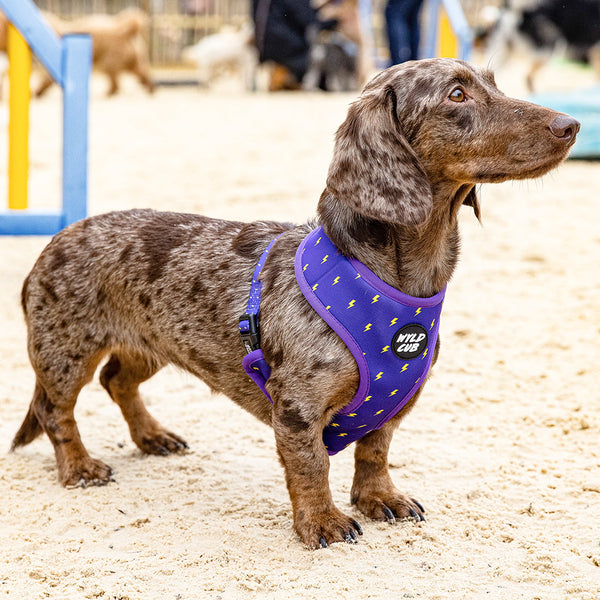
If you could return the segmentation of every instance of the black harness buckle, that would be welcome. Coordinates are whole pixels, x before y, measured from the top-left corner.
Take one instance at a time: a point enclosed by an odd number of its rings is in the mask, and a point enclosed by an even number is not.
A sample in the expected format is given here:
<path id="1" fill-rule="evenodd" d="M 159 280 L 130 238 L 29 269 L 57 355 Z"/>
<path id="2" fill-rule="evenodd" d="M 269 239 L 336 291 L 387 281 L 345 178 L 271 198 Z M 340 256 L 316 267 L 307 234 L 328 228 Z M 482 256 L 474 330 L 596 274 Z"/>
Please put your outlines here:
<path id="1" fill-rule="evenodd" d="M 239 319 L 239 331 L 242 342 L 248 354 L 260 348 L 260 334 L 258 324 L 257 315 L 245 313 Z M 243 321 L 248 321 L 248 330 L 246 331 L 242 324 Z"/>

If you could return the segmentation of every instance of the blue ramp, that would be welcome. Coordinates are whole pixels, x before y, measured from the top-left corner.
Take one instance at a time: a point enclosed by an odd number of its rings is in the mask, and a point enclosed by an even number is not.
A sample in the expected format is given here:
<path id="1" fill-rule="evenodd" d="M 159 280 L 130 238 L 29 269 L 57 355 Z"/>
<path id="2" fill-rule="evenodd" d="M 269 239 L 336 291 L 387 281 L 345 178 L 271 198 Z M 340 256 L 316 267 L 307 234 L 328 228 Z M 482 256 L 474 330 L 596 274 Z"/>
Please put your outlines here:
<path id="1" fill-rule="evenodd" d="M 578 90 L 571 92 L 547 92 L 535 94 L 527 98 L 532 102 L 549 107 L 560 112 L 566 113 L 577 119 L 581 124 L 581 129 L 578 135 L 577 140 L 570 153 L 570 158 L 587 159 L 600 159 L 600 85 L 587 89 Z"/>

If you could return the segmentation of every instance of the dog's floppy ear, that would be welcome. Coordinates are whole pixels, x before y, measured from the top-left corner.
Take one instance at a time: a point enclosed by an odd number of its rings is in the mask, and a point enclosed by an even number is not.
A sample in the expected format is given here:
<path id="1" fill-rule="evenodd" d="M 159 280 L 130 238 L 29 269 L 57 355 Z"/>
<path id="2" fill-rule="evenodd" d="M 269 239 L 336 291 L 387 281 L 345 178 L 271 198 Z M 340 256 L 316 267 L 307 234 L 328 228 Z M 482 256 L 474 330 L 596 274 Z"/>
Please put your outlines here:
<path id="1" fill-rule="evenodd" d="M 481 211 L 478 197 L 475 186 L 473 186 L 463 201 L 463 205 L 472 207 L 476 217 L 481 224 Z"/>
<path id="2" fill-rule="evenodd" d="M 401 130 L 396 111 L 396 97 L 394 89 L 390 86 L 366 92 L 350 107 L 347 118 L 337 131 L 333 159 L 330 166 L 327 181 L 327 190 L 365 217 L 394 224 L 417 225 L 425 221 L 430 214 L 433 206 L 432 193 L 428 180 L 415 152 L 411 149 Z"/>

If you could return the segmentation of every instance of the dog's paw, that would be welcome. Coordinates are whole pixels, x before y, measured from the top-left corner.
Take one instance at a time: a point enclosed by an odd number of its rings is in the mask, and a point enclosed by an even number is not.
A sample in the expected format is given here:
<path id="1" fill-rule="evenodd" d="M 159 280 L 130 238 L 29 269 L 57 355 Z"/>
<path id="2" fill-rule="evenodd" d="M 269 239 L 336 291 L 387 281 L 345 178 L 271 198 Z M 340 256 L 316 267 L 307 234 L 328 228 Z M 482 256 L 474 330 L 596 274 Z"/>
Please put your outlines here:
<path id="1" fill-rule="evenodd" d="M 187 442 L 179 436 L 167 430 L 161 428 L 159 431 L 147 432 L 136 437 L 134 441 L 142 451 L 148 454 L 159 455 L 166 455 L 183 451 L 189 449 Z"/>
<path id="2" fill-rule="evenodd" d="M 356 521 L 334 508 L 335 509 L 325 512 L 308 514 L 303 511 L 298 511 L 294 527 L 304 543 L 311 549 L 324 548 L 328 547 L 331 543 L 342 542 L 351 543 L 353 544 L 358 542 L 358 536 L 363 534 L 360 524 Z"/>
<path id="3" fill-rule="evenodd" d="M 360 494 L 351 501 L 363 514 L 375 520 L 383 520 L 391 523 L 395 523 L 396 519 L 402 519 L 407 518 L 415 520 L 416 522 L 425 521 L 425 510 L 419 501 L 401 494 L 397 489 L 380 494 Z"/>
<path id="4" fill-rule="evenodd" d="M 61 471 L 60 476 L 61 482 L 66 488 L 84 487 L 94 485 L 105 485 L 111 481 L 115 481 L 112 477 L 112 469 L 100 460 L 94 459 L 88 456 L 83 458 L 72 464 L 65 466 Z"/>

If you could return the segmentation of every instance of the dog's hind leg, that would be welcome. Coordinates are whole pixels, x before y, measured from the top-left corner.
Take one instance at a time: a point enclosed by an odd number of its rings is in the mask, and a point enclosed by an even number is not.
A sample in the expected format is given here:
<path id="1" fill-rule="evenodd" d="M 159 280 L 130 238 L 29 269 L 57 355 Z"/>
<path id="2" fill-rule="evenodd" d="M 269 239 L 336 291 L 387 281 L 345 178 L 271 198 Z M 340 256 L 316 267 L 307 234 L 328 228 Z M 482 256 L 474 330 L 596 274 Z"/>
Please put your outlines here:
<path id="1" fill-rule="evenodd" d="M 138 79 L 141 85 L 145 87 L 151 95 L 154 91 L 154 84 L 150 76 L 150 70 L 148 65 L 139 61 L 136 61 L 131 70 L 131 71 Z"/>
<path id="2" fill-rule="evenodd" d="M 71 356 L 60 372 L 56 367 L 56 363 L 48 364 L 43 368 L 35 368 L 38 376 L 32 401 L 24 421 L 12 442 L 12 449 L 25 445 L 32 441 L 43 431 L 47 434 L 54 447 L 61 484 L 68 486 L 95 484 L 104 484 L 111 480 L 112 469 L 101 461 L 90 457 L 81 440 L 74 416 L 74 408 L 80 390 L 90 379 L 102 355 L 98 353 L 84 361 L 82 356 Z M 40 374 L 45 375 L 42 380 Z M 35 361 L 38 365 L 43 363 Z"/>
<path id="3" fill-rule="evenodd" d="M 544 57 L 537 57 L 533 62 L 526 76 L 526 83 L 528 91 L 532 94 L 535 90 L 535 86 L 534 84 L 536 76 L 547 63 L 548 59 Z"/>
<path id="4" fill-rule="evenodd" d="M 109 88 L 106 95 L 110 97 L 118 93 L 119 89 L 118 77 L 116 72 L 112 70 L 106 70 L 106 74 L 109 80 Z"/>
<path id="5" fill-rule="evenodd" d="M 111 397 L 119 406 L 128 425 L 132 439 L 144 453 L 165 455 L 186 449 L 188 446 L 184 439 L 162 427 L 158 421 L 148 412 L 139 393 L 139 385 L 154 375 L 162 366 L 150 357 L 134 351 L 121 351 L 113 353 L 108 361 L 101 371 L 100 381 Z"/>
<path id="6" fill-rule="evenodd" d="M 590 49 L 588 53 L 588 59 L 590 64 L 594 71 L 597 80 L 600 80 L 600 41 Z"/>

